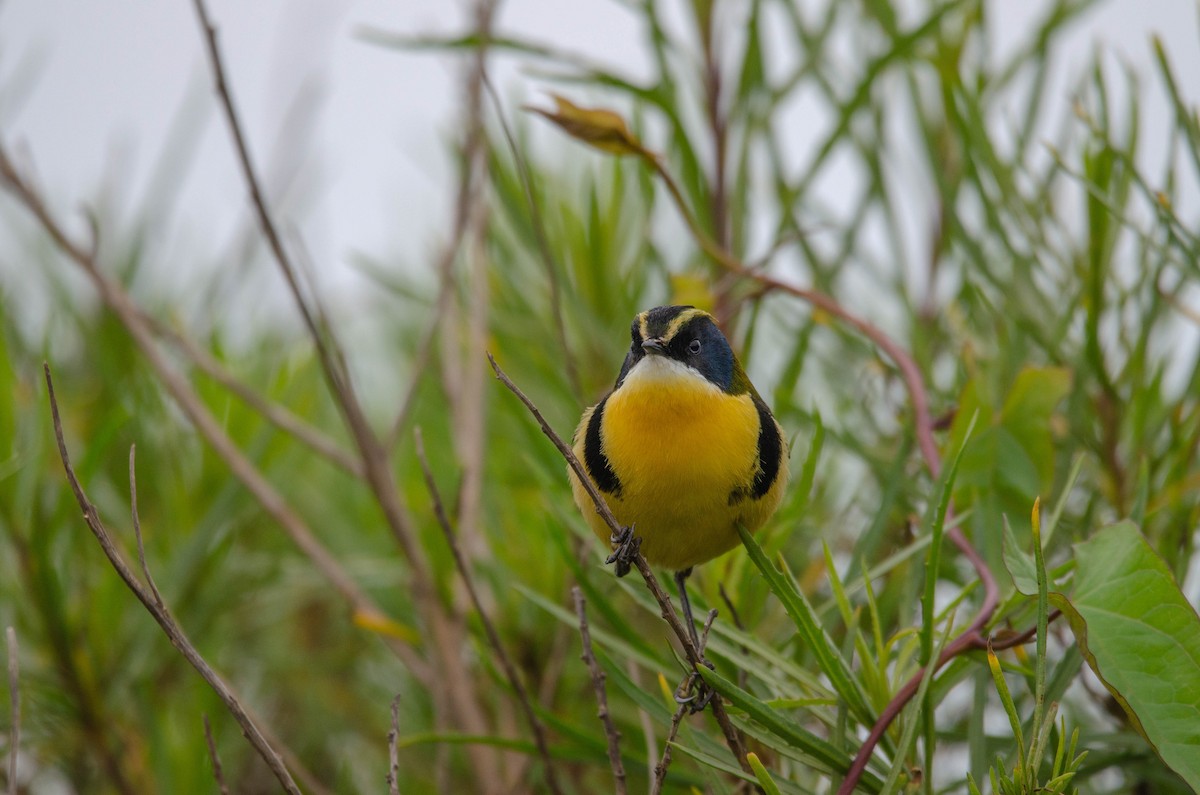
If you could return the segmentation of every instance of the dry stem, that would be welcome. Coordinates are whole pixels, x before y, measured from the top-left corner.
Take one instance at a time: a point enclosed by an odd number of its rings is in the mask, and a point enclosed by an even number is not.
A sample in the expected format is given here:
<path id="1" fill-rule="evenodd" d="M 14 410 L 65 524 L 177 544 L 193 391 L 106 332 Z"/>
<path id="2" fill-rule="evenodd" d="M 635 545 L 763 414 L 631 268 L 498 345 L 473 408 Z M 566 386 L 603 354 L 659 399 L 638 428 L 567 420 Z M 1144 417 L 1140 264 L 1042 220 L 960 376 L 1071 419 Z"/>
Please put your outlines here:
<path id="1" fill-rule="evenodd" d="M 397 694 L 392 700 L 390 709 L 391 719 L 391 726 L 387 736 L 389 759 L 389 770 L 386 778 L 389 790 L 389 795 L 400 795 L 399 782 L 399 762 L 398 751 L 399 721 L 399 707 L 401 695 Z"/>
<path id="2" fill-rule="evenodd" d="M 415 433 L 416 451 L 425 481 L 433 502 L 434 513 L 451 551 L 457 568 L 480 619 L 488 639 L 505 675 L 517 696 L 530 728 L 543 763 L 545 782 L 550 792 L 561 793 L 555 774 L 555 769 L 546 739 L 544 727 L 534 711 L 528 692 L 501 640 L 493 622 L 484 609 L 470 571 L 459 545 L 427 461 L 419 427 Z"/>
<path id="3" fill-rule="evenodd" d="M 207 715 L 202 715 L 204 731 L 210 761 L 212 765 L 214 779 L 218 786 L 221 795 L 229 795 L 229 789 L 225 780 L 223 770 L 213 737 L 209 720 Z"/>
<path id="4" fill-rule="evenodd" d="M 9 795 L 18 795 L 17 767 L 20 739 L 20 720 L 19 663 L 19 650 L 17 636 L 14 628 L 10 626 L 6 628 L 6 641 L 8 660 L 7 669 L 10 700 L 10 711 L 9 754 L 7 771 L 9 788 Z"/>
<path id="5" fill-rule="evenodd" d="M 609 713 L 605 684 L 606 676 L 594 655 L 586 614 L 586 601 L 579 586 L 572 586 L 572 592 L 579 621 L 579 629 L 582 641 L 582 649 L 581 658 L 589 670 L 598 705 L 598 717 L 603 723 L 607 740 L 607 748 L 610 766 L 613 772 L 615 787 L 614 791 L 620 795 L 626 794 L 626 775 L 620 753 L 620 735 Z"/>
<path id="6" fill-rule="evenodd" d="M 684 701 L 678 707 L 673 715 L 667 736 L 664 742 L 660 760 L 654 767 L 650 795 L 657 795 L 661 792 L 666 780 L 667 773 L 672 759 L 672 746 L 683 718 L 691 710 L 691 705 Z M 701 651 L 706 643 L 714 620 L 717 614 L 717 610 L 711 610 L 706 621 L 701 637 Z M 677 689 L 677 693 L 686 693 L 690 691 L 698 675 L 692 670 Z"/>
<path id="7" fill-rule="evenodd" d="M 444 608 L 433 586 L 428 562 L 394 482 L 386 448 L 371 427 L 356 396 L 344 357 L 327 324 L 319 323 L 319 306 L 313 307 L 300 287 L 297 269 L 284 246 L 257 177 L 226 77 L 215 30 L 203 0 L 192 0 L 202 30 L 217 93 L 235 145 L 241 170 L 263 233 L 313 341 L 325 378 L 359 451 L 365 481 L 373 493 L 386 522 L 408 562 L 415 600 L 426 621 L 431 649 L 435 657 L 438 676 L 433 679 L 444 687 L 461 726 L 468 733 L 488 733 L 487 722 L 472 680 L 461 656 L 464 628 L 458 617 Z M 473 747 L 468 750 L 478 780 L 482 787 L 494 789 L 498 781 L 498 756 L 492 748 Z"/>
<path id="8" fill-rule="evenodd" d="M 100 518 L 97 510 L 87 497 L 73 470 L 66 445 L 49 366 L 44 365 L 54 429 L 60 457 L 68 480 L 87 525 L 96 538 L 109 561 L 121 578 L 159 625 L 172 644 L 197 671 L 223 702 L 230 713 L 238 722 L 248 740 L 268 766 L 285 791 L 293 795 L 300 795 L 300 791 L 285 766 L 279 754 L 271 745 L 243 707 L 232 690 L 218 674 L 208 665 L 156 595 L 143 586 L 118 552 Z"/>

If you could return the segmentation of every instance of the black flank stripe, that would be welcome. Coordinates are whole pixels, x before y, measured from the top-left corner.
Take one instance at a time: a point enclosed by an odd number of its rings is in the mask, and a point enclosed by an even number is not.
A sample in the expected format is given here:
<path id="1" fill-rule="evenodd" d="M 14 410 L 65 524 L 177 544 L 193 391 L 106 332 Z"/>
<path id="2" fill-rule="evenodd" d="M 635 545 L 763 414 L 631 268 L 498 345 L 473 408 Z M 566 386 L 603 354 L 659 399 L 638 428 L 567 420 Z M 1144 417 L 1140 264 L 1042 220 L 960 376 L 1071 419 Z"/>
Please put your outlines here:
<path id="1" fill-rule="evenodd" d="M 589 474 L 598 488 L 603 492 L 619 495 L 621 490 L 621 484 L 609 461 L 602 451 L 601 442 L 601 426 L 604 409 L 608 398 L 606 397 L 594 408 L 586 430 L 584 444 L 584 462 Z"/>
<path id="2" fill-rule="evenodd" d="M 756 395 L 752 397 L 758 414 L 760 426 L 758 441 L 758 457 L 759 467 L 753 483 L 753 495 L 755 499 L 763 497 L 770 489 L 778 476 L 782 453 L 782 440 L 774 419 L 765 403 Z"/>

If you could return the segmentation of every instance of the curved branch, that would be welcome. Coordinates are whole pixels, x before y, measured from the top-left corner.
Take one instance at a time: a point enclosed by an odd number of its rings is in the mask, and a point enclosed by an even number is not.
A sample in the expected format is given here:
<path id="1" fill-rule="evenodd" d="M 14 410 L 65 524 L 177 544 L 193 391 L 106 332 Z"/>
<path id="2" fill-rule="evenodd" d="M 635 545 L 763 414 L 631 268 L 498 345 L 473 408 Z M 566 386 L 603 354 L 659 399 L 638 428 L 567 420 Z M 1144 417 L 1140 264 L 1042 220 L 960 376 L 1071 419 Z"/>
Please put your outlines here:
<path id="1" fill-rule="evenodd" d="M 68 480 L 87 525 L 97 540 L 113 568 L 160 626 L 172 644 L 196 670 L 223 702 L 230 713 L 238 722 L 248 740 L 271 770 L 285 791 L 292 795 L 302 795 L 300 790 L 290 775 L 279 753 L 269 742 L 228 685 L 205 661 L 167 610 L 151 580 L 149 586 L 143 585 L 118 552 L 101 521 L 97 510 L 87 497 L 73 470 L 66 445 L 49 366 L 44 364 L 44 369 L 58 451 Z"/>

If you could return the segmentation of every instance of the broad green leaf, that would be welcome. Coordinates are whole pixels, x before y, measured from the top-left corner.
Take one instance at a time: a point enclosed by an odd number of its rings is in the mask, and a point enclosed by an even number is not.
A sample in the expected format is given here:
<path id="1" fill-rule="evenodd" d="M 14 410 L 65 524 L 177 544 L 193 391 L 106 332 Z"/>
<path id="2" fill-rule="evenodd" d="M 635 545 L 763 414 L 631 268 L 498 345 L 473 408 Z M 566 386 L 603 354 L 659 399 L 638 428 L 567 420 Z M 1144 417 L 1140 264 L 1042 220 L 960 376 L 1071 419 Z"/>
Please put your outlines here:
<path id="1" fill-rule="evenodd" d="M 1066 368 L 1052 367 L 1039 368 L 1029 367 L 1020 372 L 1007 396 L 998 421 L 1016 440 L 1032 462 L 1042 483 L 1050 481 L 1053 477 L 1053 444 L 1049 429 L 1049 420 L 1056 406 L 1070 392 L 1071 374 Z"/>
<path id="2" fill-rule="evenodd" d="M 950 452 L 963 444 L 970 419 L 978 412 L 978 428 L 965 447 L 954 495 L 960 506 L 972 506 L 994 501 L 999 514 L 1024 514 L 1033 499 L 1050 488 L 1053 484 L 1055 440 L 1051 427 L 1052 413 L 1069 392 L 1071 379 L 1068 369 L 1052 367 L 1026 367 L 1019 372 L 1004 392 L 997 394 L 995 389 L 989 390 L 990 382 L 981 376 L 972 378 L 962 390 L 956 415 L 945 449 Z"/>
<path id="3" fill-rule="evenodd" d="M 1126 712 L 1133 726 L 1148 740 L 1162 759 L 1197 791 L 1200 787 L 1200 617 L 1178 588 L 1169 569 L 1132 522 L 1124 521 L 1101 530 L 1093 538 L 1075 545 L 1077 564 L 1074 590 L 1069 598 L 1057 593 L 1050 597 L 1067 617 L 1090 666 Z"/>

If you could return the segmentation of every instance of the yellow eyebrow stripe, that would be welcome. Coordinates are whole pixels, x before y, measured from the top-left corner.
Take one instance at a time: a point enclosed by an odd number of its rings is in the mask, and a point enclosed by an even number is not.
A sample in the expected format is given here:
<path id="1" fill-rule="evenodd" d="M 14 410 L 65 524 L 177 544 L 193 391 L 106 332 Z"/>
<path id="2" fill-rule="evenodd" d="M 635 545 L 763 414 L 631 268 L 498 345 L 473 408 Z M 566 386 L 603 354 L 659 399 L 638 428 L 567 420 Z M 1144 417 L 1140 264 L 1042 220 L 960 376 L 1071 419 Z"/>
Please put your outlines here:
<path id="1" fill-rule="evenodd" d="M 669 340 L 673 339 L 681 327 L 691 320 L 699 316 L 707 316 L 707 313 L 699 309 L 692 308 L 684 311 L 671 321 L 666 332 L 663 336 L 664 340 Z"/>

